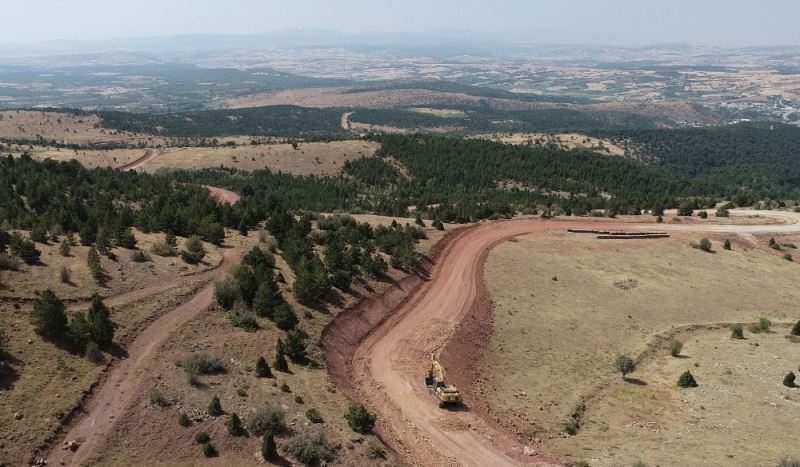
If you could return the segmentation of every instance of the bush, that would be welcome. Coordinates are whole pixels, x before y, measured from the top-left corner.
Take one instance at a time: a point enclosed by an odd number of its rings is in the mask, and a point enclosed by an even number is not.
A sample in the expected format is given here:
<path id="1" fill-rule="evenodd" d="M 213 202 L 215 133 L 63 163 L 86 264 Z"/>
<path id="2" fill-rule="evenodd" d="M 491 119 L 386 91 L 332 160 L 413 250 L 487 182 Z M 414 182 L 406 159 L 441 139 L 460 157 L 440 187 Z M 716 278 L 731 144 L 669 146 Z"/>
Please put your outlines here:
<path id="1" fill-rule="evenodd" d="M 788 387 L 791 388 L 795 387 L 795 381 L 796 377 L 794 373 L 795 372 L 790 372 L 784 377 L 783 381 L 783 385 Z"/>
<path id="2" fill-rule="evenodd" d="M 287 303 L 283 303 L 274 310 L 273 315 L 273 320 L 278 328 L 285 331 L 293 329 L 298 323 L 298 319 L 292 307 Z"/>
<path id="3" fill-rule="evenodd" d="M 286 354 L 293 362 L 302 362 L 306 360 L 306 343 L 304 338 L 298 329 L 293 329 L 288 331 L 286 337 Z"/>
<path id="4" fill-rule="evenodd" d="M 735 325 L 730 329 L 732 330 L 731 337 L 734 339 L 744 339 L 743 330 L 742 326 L 740 325 Z"/>
<path id="5" fill-rule="evenodd" d="M 348 411 L 345 415 L 345 418 L 348 422 L 348 424 L 353 431 L 364 434 L 370 432 L 375 425 L 376 415 L 369 412 L 363 404 L 358 403 L 350 404 Z"/>
<path id="6" fill-rule="evenodd" d="M 691 372 L 688 370 L 681 374 L 678 380 L 677 385 L 682 388 L 691 388 L 699 386 L 696 381 Z"/>
<path id="7" fill-rule="evenodd" d="M 69 242 L 67 238 L 63 239 L 59 247 L 59 252 L 61 256 L 66 257 L 70 256 L 71 248 L 70 242 Z"/>
<path id="8" fill-rule="evenodd" d="M 756 329 L 760 332 L 767 332 L 770 330 L 771 322 L 767 317 L 761 317 L 758 322 L 756 326 Z"/>
<path id="9" fill-rule="evenodd" d="M 323 423 L 324 421 L 320 413 L 315 408 L 311 408 L 307 410 L 305 414 L 307 419 L 312 423 Z"/>
<path id="10" fill-rule="evenodd" d="M 219 416 L 223 414 L 223 410 L 218 396 L 216 394 L 212 399 L 208 407 L 207 411 L 210 416 Z"/>
<path id="11" fill-rule="evenodd" d="M 615 363 L 615 369 L 622 374 L 624 380 L 626 375 L 635 371 L 635 363 L 629 356 L 621 355 L 616 358 Z"/>
<path id="12" fill-rule="evenodd" d="M 565 422 L 563 426 L 564 432 L 571 436 L 575 436 L 576 435 L 578 431 L 578 427 L 577 423 L 573 420 L 568 420 L 570 421 Z"/>
<path id="13" fill-rule="evenodd" d="M 675 339 L 674 339 L 672 340 L 671 340 L 669 345 L 670 353 L 671 356 L 676 357 L 680 355 L 682 349 L 683 343 Z"/>
<path id="14" fill-rule="evenodd" d="M 192 252 L 184 250 L 180 251 L 180 255 L 183 261 L 188 264 L 193 264 L 191 265 L 197 264 L 201 262 L 205 255 L 205 251 L 196 252 Z"/>
<path id="15" fill-rule="evenodd" d="M 194 385 L 198 383 L 198 376 L 203 375 L 222 373 L 226 372 L 226 368 L 222 360 L 217 357 L 205 352 L 200 352 L 196 353 L 192 353 L 185 357 L 179 364 L 186 371 L 190 383 Z"/>
<path id="16" fill-rule="evenodd" d="M 158 407 L 163 408 L 170 406 L 172 403 L 166 395 L 158 389 L 155 388 L 150 390 L 149 395 L 150 403 Z"/>
<path id="17" fill-rule="evenodd" d="M 191 425 L 191 421 L 188 415 L 187 414 L 182 412 L 179 417 L 178 420 L 179 425 L 183 427 L 188 427 Z"/>
<path id="18" fill-rule="evenodd" d="M 281 339 L 279 339 L 276 346 L 276 354 L 275 361 L 273 366 L 277 371 L 286 372 L 288 371 L 288 363 L 285 358 L 285 345 Z"/>
<path id="19" fill-rule="evenodd" d="M 184 245 L 185 249 L 189 252 L 194 253 L 204 252 L 204 248 L 202 240 L 199 236 L 193 235 L 185 240 Z"/>
<path id="20" fill-rule="evenodd" d="M 205 444 L 210 442 L 210 437 L 206 432 L 202 431 L 195 433 L 194 439 L 195 443 L 200 444 Z"/>
<path id="21" fill-rule="evenodd" d="M 229 320 L 235 327 L 239 327 L 249 332 L 254 332 L 258 330 L 259 326 L 256 320 L 256 317 L 254 312 L 246 307 L 243 303 L 239 302 L 229 314 Z"/>
<path id="22" fill-rule="evenodd" d="M 99 364 L 104 361 L 104 357 L 102 353 L 98 344 L 93 341 L 89 341 L 86 345 L 84 355 L 87 360 L 95 364 Z"/>
<path id="23" fill-rule="evenodd" d="M 723 244 L 723 249 L 726 250 L 731 250 L 731 243 L 729 239 L 726 239 Z"/>
<path id="24" fill-rule="evenodd" d="M 208 442 L 209 443 L 203 444 L 202 449 L 204 456 L 208 458 L 214 457 L 218 455 L 218 452 L 215 447 L 212 443 Z"/>
<path id="25" fill-rule="evenodd" d="M 64 283 L 69 284 L 71 281 L 71 274 L 70 270 L 66 266 L 62 266 L 60 269 L 59 273 L 61 282 Z"/>
<path id="26" fill-rule="evenodd" d="M 700 211 L 699 210 L 698 216 L 703 219 L 706 219 L 708 216 L 707 212 L 704 210 Z"/>
<path id="27" fill-rule="evenodd" d="M 272 377 L 272 373 L 266 360 L 263 356 L 258 358 L 255 368 L 255 375 L 260 378 L 268 378 Z"/>
<path id="28" fill-rule="evenodd" d="M 31 265 L 39 263 L 40 253 L 36 248 L 34 242 L 24 239 L 17 234 L 12 234 L 9 244 L 11 253 L 20 258 L 24 263 Z"/>
<path id="29" fill-rule="evenodd" d="M 214 295 L 217 302 L 224 310 L 231 310 L 236 302 L 239 298 L 239 287 L 235 280 L 229 276 L 223 280 L 215 283 Z"/>
<path id="30" fill-rule="evenodd" d="M 283 392 L 287 393 L 291 393 L 291 390 L 287 383 L 286 384 L 285 382 L 280 385 L 280 390 Z"/>
<path id="31" fill-rule="evenodd" d="M 110 318 L 110 313 L 98 294 L 93 294 L 88 314 L 88 321 L 91 338 L 100 345 L 107 346 L 111 344 L 113 340 L 115 325 Z"/>
<path id="32" fill-rule="evenodd" d="M 777 467 L 800 467 L 800 460 L 799 460 L 784 458 L 779 463 Z"/>
<path id="33" fill-rule="evenodd" d="M 334 451 L 328 444 L 322 432 L 314 434 L 303 434 L 295 436 L 289 439 L 285 446 L 286 452 L 305 465 L 316 465 L 332 459 Z"/>
<path id="34" fill-rule="evenodd" d="M 789 261 L 793 261 L 793 259 L 792 254 L 787 252 L 783 255 L 783 259 Z"/>
<path id="35" fill-rule="evenodd" d="M 799 321 L 796 323 L 795 324 L 790 332 L 791 335 L 796 336 L 800 336 L 800 321 Z"/>
<path id="36" fill-rule="evenodd" d="M 276 446 L 272 432 L 268 432 L 264 434 L 262 439 L 260 451 L 262 457 L 264 461 L 269 461 L 273 459 L 277 456 L 277 450 Z"/>
<path id="37" fill-rule="evenodd" d="M 42 336 L 51 339 L 59 339 L 65 337 L 67 329 L 67 317 L 65 311 L 65 306 L 51 290 L 47 289 L 36 298 L 33 303 L 33 309 L 30 316 L 30 321 L 37 333 Z"/>
<path id="38" fill-rule="evenodd" d="M 384 459 L 386 454 L 383 446 L 374 440 L 370 439 L 367 442 L 365 446 L 365 455 L 370 459 Z"/>
<path id="39" fill-rule="evenodd" d="M 177 256 L 178 253 L 176 248 L 170 244 L 163 242 L 159 242 L 161 243 L 156 243 L 152 246 L 150 251 L 154 254 L 164 257 L 172 257 Z"/>
<path id="40" fill-rule="evenodd" d="M 226 422 L 226 429 L 229 434 L 233 436 L 239 436 L 242 432 L 243 427 L 241 420 L 236 413 L 232 413 L 229 417 Z"/>
<path id="41" fill-rule="evenodd" d="M 267 433 L 279 434 L 285 431 L 286 427 L 285 422 L 285 414 L 279 407 L 272 405 L 267 405 L 258 409 L 248 418 L 247 425 L 250 432 L 256 435 L 261 436 Z"/>
<path id="42" fill-rule="evenodd" d="M 716 217 L 729 217 L 729 210 L 724 208 L 725 207 L 722 207 L 716 210 Z"/>
<path id="43" fill-rule="evenodd" d="M 712 243 L 706 236 L 699 241 L 698 248 L 703 251 L 707 252 L 711 252 L 712 250 Z"/>
<path id="44" fill-rule="evenodd" d="M 16 257 L 10 256 L 4 253 L 0 253 L 0 270 L 19 270 L 19 261 Z"/>
<path id="45" fill-rule="evenodd" d="M 441 231 L 445 230 L 444 225 L 441 220 L 437 219 L 435 219 L 432 224 L 433 227 L 437 230 Z"/>
<path id="46" fill-rule="evenodd" d="M 136 250 L 131 256 L 132 261 L 139 263 L 142 263 L 151 261 L 151 257 L 141 250 Z"/>

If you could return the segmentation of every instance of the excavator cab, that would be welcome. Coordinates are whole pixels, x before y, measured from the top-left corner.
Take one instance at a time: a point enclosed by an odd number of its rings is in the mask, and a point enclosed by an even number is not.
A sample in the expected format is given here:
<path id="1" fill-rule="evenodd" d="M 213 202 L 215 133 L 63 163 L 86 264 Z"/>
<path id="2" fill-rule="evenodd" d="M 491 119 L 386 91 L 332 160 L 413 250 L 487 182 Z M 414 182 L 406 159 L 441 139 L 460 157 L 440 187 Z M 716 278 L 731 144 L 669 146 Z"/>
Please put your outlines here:
<path id="1" fill-rule="evenodd" d="M 432 353 L 428 372 L 425 378 L 425 384 L 429 391 L 437 400 L 440 408 L 446 407 L 448 405 L 457 405 L 461 403 L 461 395 L 457 388 L 446 383 L 446 376 L 445 369 Z"/>

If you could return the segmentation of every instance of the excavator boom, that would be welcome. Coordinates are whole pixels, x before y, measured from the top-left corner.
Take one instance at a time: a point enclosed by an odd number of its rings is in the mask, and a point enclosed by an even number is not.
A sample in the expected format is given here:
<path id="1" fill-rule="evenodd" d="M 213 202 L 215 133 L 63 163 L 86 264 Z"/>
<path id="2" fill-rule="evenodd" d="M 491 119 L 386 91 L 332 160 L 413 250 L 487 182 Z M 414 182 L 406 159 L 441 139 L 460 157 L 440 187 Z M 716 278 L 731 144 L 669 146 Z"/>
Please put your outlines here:
<path id="1" fill-rule="evenodd" d="M 425 379 L 426 386 L 431 393 L 438 401 L 440 407 L 444 407 L 447 405 L 456 405 L 461 403 L 461 395 L 457 388 L 446 383 L 446 372 L 444 367 L 438 360 L 434 354 L 431 353 L 429 369 Z"/>

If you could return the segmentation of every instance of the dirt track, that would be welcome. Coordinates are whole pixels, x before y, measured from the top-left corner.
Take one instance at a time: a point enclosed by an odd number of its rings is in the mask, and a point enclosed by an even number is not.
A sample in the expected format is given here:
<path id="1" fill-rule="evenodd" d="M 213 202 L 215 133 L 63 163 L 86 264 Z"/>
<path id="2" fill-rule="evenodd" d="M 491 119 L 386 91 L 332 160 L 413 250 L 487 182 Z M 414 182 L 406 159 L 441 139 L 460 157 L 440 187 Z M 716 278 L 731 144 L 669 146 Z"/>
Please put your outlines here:
<path id="1" fill-rule="evenodd" d="M 514 236 L 570 227 L 589 228 L 608 228 L 608 222 L 576 221 L 544 221 L 536 219 L 485 223 L 458 231 L 445 240 L 427 281 L 420 281 L 405 297 L 393 299 L 394 307 L 386 308 L 386 300 L 375 300 L 374 305 L 382 309 L 383 318 L 368 317 L 376 327 L 351 350 L 352 359 L 328 358 L 332 376 L 340 384 L 354 386 L 358 397 L 379 414 L 378 431 L 386 441 L 410 462 L 423 465 L 441 464 L 479 466 L 517 465 L 522 464 L 545 465 L 559 461 L 526 451 L 513 435 L 502 432 L 468 409 L 470 394 L 465 395 L 467 409 L 459 411 L 439 410 L 422 383 L 428 353 L 437 352 L 448 343 L 458 325 L 476 301 L 486 252 L 495 245 Z M 621 230 L 652 229 L 674 231 L 747 234 L 752 233 L 800 233 L 800 213 L 762 211 L 759 215 L 784 217 L 793 223 L 766 225 L 676 225 L 619 223 L 615 226 Z M 468 360 L 475 357 L 477 341 L 465 340 L 463 349 L 456 353 Z M 345 320 L 352 326 L 364 326 L 364 320 L 351 317 Z M 347 350 L 325 346 L 326 352 L 342 354 Z M 343 380 L 352 367 L 352 382 Z M 754 211 L 732 211 L 732 214 L 754 214 Z M 348 328 L 339 326 L 338 332 L 348 333 Z"/>
<path id="2" fill-rule="evenodd" d="M 137 169 L 154 159 L 160 155 L 162 151 L 155 149 L 147 149 L 143 156 L 127 164 L 121 166 L 116 170 L 127 171 L 135 170 Z"/>
<path id="3" fill-rule="evenodd" d="M 233 248 L 223 251 L 223 259 L 220 266 L 204 273 L 203 280 L 208 282 L 197 293 L 173 310 L 163 315 L 144 328 L 126 348 L 127 356 L 113 364 L 108 375 L 86 400 L 80 413 L 70 423 L 65 434 L 59 438 L 61 443 L 52 445 L 47 460 L 50 465 L 82 465 L 89 461 L 96 447 L 102 443 L 114 427 L 116 420 L 125 412 L 149 375 L 148 366 L 170 335 L 201 312 L 209 308 L 213 303 L 214 279 L 222 276 L 233 266 L 239 263 L 245 252 L 241 249 Z M 112 306 L 130 302 L 160 293 L 176 285 L 186 278 L 177 278 L 160 284 L 156 284 L 108 299 L 106 303 Z M 235 203 L 239 198 L 238 194 L 219 188 L 207 187 L 225 201 Z M 75 452 L 62 449 L 63 442 L 77 440 L 81 447 Z"/>

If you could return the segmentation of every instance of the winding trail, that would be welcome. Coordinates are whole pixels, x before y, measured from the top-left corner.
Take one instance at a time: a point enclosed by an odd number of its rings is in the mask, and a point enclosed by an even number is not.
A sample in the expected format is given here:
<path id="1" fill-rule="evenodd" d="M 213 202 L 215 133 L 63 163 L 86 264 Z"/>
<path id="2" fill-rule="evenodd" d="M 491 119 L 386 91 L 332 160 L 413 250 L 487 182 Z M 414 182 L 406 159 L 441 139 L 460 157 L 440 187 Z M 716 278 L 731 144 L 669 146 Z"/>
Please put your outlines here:
<path id="1" fill-rule="evenodd" d="M 354 386 L 358 397 L 379 414 L 378 433 L 410 463 L 424 465 L 504 466 L 525 464 L 532 465 L 556 465 L 559 461 L 529 451 L 525 456 L 525 449 L 512 434 L 502 432 L 470 410 L 450 411 L 438 409 L 422 382 L 427 354 L 438 351 L 448 343 L 458 325 L 476 301 L 486 255 L 493 246 L 512 237 L 550 230 L 563 230 L 569 228 L 608 229 L 609 222 L 580 220 L 546 221 L 533 219 L 483 223 L 457 231 L 446 238 L 427 279 L 411 290 L 399 305 L 387 311 L 387 316 L 352 351 L 351 361 L 347 364 L 353 381 L 336 381 Z M 745 234 L 783 234 L 800 232 L 800 214 L 788 212 L 731 210 L 732 215 L 756 214 L 767 217 L 785 218 L 787 223 L 763 225 L 656 224 L 614 223 L 617 230 L 652 230 L 690 232 Z M 330 370 L 335 381 L 349 372 L 335 367 Z M 346 321 L 358 325 L 360 320 L 351 318 Z M 335 359 L 328 362 L 337 365 Z"/>
<path id="2" fill-rule="evenodd" d="M 117 168 L 117 170 L 124 171 L 128 171 L 135 170 L 141 167 L 151 161 L 163 153 L 159 150 L 150 148 L 145 150 L 145 154 L 141 157 L 127 164 L 125 164 Z"/>
<path id="3" fill-rule="evenodd" d="M 116 422 L 133 402 L 138 387 L 148 378 L 150 365 L 170 335 L 213 304 L 214 280 L 221 277 L 232 267 L 238 264 L 246 251 L 242 248 L 230 248 L 223 251 L 223 258 L 220 266 L 202 273 L 202 281 L 207 283 L 197 292 L 176 308 L 160 316 L 140 331 L 125 349 L 127 356 L 113 363 L 106 377 L 84 402 L 79 413 L 71 420 L 63 434 L 59 438 L 61 442 L 52 444 L 46 457 L 49 465 L 85 465 L 98 446 L 102 445 L 114 428 Z M 149 297 L 173 287 L 188 279 L 177 277 L 167 281 L 106 299 L 106 305 L 117 305 Z M 239 198 L 237 194 L 220 188 L 206 187 L 234 204 Z M 77 440 L 81 446 L 74 452 L 62 449 L 63 442 Z"/>

